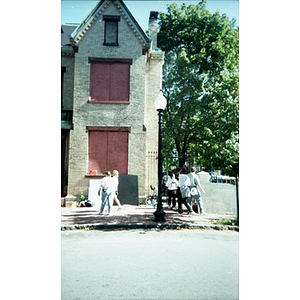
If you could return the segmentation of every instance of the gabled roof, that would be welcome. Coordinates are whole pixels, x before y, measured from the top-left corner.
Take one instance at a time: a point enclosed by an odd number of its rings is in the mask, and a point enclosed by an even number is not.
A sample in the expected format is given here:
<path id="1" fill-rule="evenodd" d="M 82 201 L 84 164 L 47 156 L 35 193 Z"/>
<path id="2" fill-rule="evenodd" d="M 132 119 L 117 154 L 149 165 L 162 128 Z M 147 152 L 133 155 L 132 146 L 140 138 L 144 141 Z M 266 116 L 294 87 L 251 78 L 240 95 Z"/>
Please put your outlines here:
<path id="1" fill-rule="evenodd" d="M 95 7 L 82 23 L 78 26 L 76 30 L 72 33 L 71 38 L 72 43 L 77 46 L 80 42 L 82 38 L 89 29 L 93 24 L 102 14 L 107 7 L 109 5 L 113 3 L 120 11 L 120 16 L 123 17 L 144 48 L 150 48 L 151 41 L 140 26 L 122 0 L 101 0 Z"/>

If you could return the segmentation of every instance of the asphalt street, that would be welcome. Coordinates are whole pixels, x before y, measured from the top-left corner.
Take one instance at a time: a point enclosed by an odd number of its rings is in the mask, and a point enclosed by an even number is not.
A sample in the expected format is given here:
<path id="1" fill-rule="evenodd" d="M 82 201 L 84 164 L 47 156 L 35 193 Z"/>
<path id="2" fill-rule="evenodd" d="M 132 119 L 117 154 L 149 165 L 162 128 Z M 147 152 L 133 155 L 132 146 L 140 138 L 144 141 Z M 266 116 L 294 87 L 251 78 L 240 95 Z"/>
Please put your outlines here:
<path id="1" fill-rule="evenodd" d="M 229 300 L 238 299 L 239 270 L 239 233 L 223 231 L 183 230 L 166 231 L 159 230 L 127 230 L 123 231 L 62 231 L 62 296 L 62 300 L 134 299 L 203 299 L 208 300 L 212 299 Z"/>

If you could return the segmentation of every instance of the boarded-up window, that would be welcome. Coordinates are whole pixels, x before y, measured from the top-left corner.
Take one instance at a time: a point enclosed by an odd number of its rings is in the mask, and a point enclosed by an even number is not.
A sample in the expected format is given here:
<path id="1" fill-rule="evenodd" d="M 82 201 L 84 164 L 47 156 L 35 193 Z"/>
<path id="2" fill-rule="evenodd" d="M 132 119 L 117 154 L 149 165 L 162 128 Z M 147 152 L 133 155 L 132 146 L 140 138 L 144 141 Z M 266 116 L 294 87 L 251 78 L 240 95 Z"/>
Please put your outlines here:
<path id="1" fill-rule="evenodd" d="M 114 102 L 116 103 L 129 102 L 129 96 L 130 74 L 130 63 L 106 62 L 92 61 L 90 71 L 90 92 L 91 102 Z"/>
<path id="2" fill-rule="evenodd" d="M 103 173 L 107 170 L 111 171 L 115 169 L 119 171 L 120 174 L 127 174 L 128 170 L 128 131 L 121 131 L 93 130 L 89 130 L 89 168 L 88 172 L 95 170 L 99 173 Z"/>

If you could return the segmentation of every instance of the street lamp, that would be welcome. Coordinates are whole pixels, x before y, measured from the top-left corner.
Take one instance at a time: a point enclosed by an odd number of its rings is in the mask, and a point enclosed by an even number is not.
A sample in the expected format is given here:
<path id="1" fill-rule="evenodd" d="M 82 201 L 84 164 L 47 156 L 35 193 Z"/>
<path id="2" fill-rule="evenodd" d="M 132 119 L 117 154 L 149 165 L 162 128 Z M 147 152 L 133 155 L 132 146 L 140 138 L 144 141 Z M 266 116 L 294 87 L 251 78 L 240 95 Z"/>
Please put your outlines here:
<path id="1" fill-rule="evenodd" d="M 154 211 L 155 221 L 158 222 L 165 222 L 165 214 L 166 214 L 163 209 L 162 200 L 162 120 L 163 110 L 165 109 L 167 102 L 162 92 L 162 90 L 160 90 L 159 94 L 155 100 L 155 107 L 158 112 L 158 123 L 159 127 L 158 134 L 158 192 L 157 207 L 155 213 Z"/>

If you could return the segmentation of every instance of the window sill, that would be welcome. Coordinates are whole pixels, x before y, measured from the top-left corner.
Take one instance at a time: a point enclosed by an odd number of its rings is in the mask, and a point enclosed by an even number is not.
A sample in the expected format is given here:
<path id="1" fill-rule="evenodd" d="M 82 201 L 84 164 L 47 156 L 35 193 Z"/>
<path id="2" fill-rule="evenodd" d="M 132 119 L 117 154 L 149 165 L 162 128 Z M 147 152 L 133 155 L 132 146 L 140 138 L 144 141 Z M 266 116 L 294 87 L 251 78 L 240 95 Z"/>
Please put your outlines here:
<path id="1" fill-rule="evenodd" d="M 130 101 L 102 101 L 88 100 L 88 103 L 93 104 L 120 104 L 129 105 L 130 103 Z"/>
<path id="2" fill-rule="evenodd" d="M 104 46 L 119 46 L 119 44 L 117 43 L 103 43 Z"/>
<path id="3" fill-rule="evenodd" d="M 102 174 L 93 175 L 89 174 L 86 174 L 85 177 L 88 178 L 102 178 L 106 175 Z"/>

